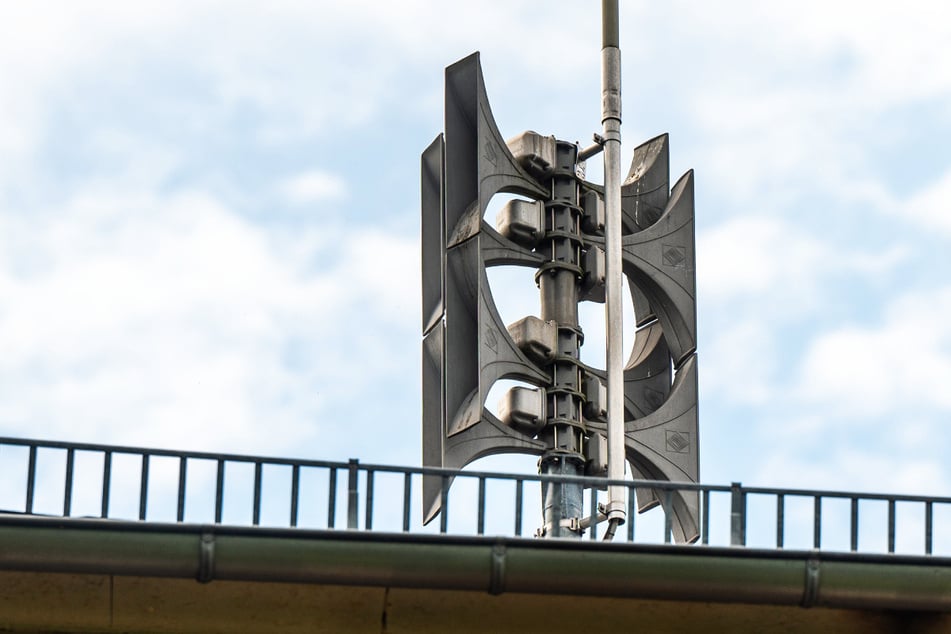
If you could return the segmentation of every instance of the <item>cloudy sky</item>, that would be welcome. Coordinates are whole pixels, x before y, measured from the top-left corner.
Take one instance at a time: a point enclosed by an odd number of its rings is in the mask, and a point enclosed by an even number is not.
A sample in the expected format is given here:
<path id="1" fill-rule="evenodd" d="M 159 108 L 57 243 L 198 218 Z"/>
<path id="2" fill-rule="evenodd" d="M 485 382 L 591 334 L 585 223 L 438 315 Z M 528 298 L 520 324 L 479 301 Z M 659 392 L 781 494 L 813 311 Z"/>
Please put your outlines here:
<path id="1" fill-rule="evenodd" d="M 0 435 L 407 464 L 419 464 L 419 154 L 442 128 L 443 67 L 480 49 L 489 97 L 503 137 L 531 129 L 585 144 L 599 128 L 600 14 L 594 2 L 521 2 L 418 2 L 5 2 L 0 5 Z M 661 131 L 671 134 L 671 176 L 696 169 L 702 477 L 705 482 L 951 494 L 951 167 L 951 12 L 940 2 L 883 3 L 623 2 L 621 7 L 625 153 Z M 514 294 L 503 314 L 517 318 L 531 292 Z"/>

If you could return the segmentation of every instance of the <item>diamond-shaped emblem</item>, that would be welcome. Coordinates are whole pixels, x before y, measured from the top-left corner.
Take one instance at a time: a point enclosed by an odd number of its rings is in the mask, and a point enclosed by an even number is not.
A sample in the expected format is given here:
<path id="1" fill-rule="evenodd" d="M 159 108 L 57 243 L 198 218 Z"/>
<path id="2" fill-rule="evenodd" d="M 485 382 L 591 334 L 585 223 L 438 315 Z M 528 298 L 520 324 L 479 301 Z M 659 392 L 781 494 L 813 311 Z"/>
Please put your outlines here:
<path id="1" fill-rule="evenodd" d="M 666 445 L 667 451 L 677 453 L 689 453 L 690 443 L 690 438 L 689 433 L 685 432 L 671 431 L 666 431 Z"/>
<path id="2" fill-rule="evenodd" d="M 663 245 L 663 261 L 664 265 L 674 268 L 684 268 L 687 257 L 685 248 L 681 246 L 667 245 Z"/>

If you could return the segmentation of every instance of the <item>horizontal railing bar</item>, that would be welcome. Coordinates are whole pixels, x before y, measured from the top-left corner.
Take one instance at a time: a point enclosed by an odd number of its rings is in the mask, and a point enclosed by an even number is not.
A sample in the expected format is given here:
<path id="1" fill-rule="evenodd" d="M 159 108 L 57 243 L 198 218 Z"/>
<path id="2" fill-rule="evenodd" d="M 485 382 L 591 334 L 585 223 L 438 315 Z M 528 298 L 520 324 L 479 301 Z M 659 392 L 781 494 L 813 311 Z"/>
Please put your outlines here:
<path id="1" fill-rule="evenodd" d="M 31 447 L 43 449 L 69 450 L 95 452 L 110 452 L 114 454 L 135 455 L 149 454 L 154 457 L 181 458 L 192 460 L 225 461 L 229 462 L 250 463 L 260 462 L 271 465 L 291 466 L 296 465 L 320 468 L 347 466 L 347 462 L 306 459 L 255 456 L 242 454 L 219 453 L 183 450 L 174 450 L 115 445 L 104 445 L 89 443 L 81 443 L 0 437 L 0 445 Z"/>
<path id="2" fill-rule="evenodd" d="M 360 462 L 360 468 L 364 470 L 402 474 L 408 473 L 425 476 L 451 476 L 455 478 L 465 478 L 476 479 L 483 478 L 504 481 L 521 480 L 531 482 L 573 483 L 599 487 L 615 485 L 637 488 L 647 487 L 660 490 L 730 492 L 730 485 L 716 485 L 677 481 L 637 480 L 616 480 L 587 476 L 577 476 L 554 474 L 540 474 L 510 473 L 486 471 L 461 471 L 456 469 L 432 467 L 407 467 L 364 463 Z"/>
<path id="3" fill-rule="evenodd" d="M 191 460 L 223 461 L 240 463 L 325 468 L 349 468 L 349 462 L 258 456 L 238 454 L 184 451 L 113 445 L 108 445 L 0 437 L 0 445 L 7 445 L 53 449 L 83 451 L 141 456 L 147 454 L 153 457 L 162 457 Z M 498 480 L 510 480 L 521 479 L 526 481 L 543 482 L 576 483 L 601 486 L 608 485 L 630 486 L 634 483 L 662 490 L 703 491 L 729 492 L 730 486 L 700 484 L 696 483 L 646 480 L 612 480 L 587 476 L 578 476 L 547 474 L 512 474 L 488 471 L 461 471 L 454 469 L 434 467 L 423 467 L 373 464 L 361 462 L 359 468 L 363 471 L 370 470 L 389 473 L 479 478 L 483 477 Z"/>
<path id="4" fill-rule="evenodd" d="M 263 470 L 272 466 L 292 467 L 290 525 L 297 525 L 302 501 L 301 468 L 324 470 L 328 473 L 327 528 L 335 528 L 337 500 L 337 471 L 347 469 L 348 477 L 346 512 L 348 528 L 357 529 L 357 502 L 360 497 L 364 510 L 364 530 L 373 530 L 375 505 L 374 486 L 384 486 L 376 476 L 400 476 L 403 480 L 404 497 L 402 512 L 403 531 L 409 530 L 411 479 L 435 478 L 442 483 L 440 494 L 443 511 L 439 520 L 439 532 L 448 533 L 449 481 L 455 479 L 476 480 L 479 487 L 478 533 L 485 530 L 486 481 L 515 483 L 515 534 L 522 535 L 524 483 L 548 483 L 579 484 L 592 490 L 591 504 L 596 504 L 596 490 L 616 484 L 630 489 L 654 489 L 670 509 L 674 492 L 694 492 L 703 494 L 702 543 L 709 543 L 711 493 L 730 494 L 742 502 L 735 522 L 736 543 L 745 543 L 747 522 L 746 501 L 749 496 L 772 496 L 777 500 L 776 522 L 777 548 L 783 548 L 788 537 L 785 522 L 790 498 L 813 498 L 813 547 L 818 548 L 827 541 L 822 533 L 822 513 L 827 511 L 824 500 L 849 500 L 852 505 L 852 520 L 849 528 L 852 551 L 857 549 L 859 525 L 857 512 L 860 502 L 887 502 L 889 507 L 888 530 L 888 550 L 894 553 L 896 537 L 896 523 L 896 504 L 925 504 L 925 552 L 930 555 L 933 549 L 934 505 L 951 505 L 951 497 L 743 486 L 738 483 L 724 485 L 648 480 L 618 480 L 581 476 L 470 471 L 433 467 L 368 464 L 357 461 L 331 461 L 147 448 L 0 437 L 0 446 L 29 448 L 30 457 L 26 509 L 32 511 L 36 473 L 36 458 L 39 452 L 50 450 L 67 452 L 63 508 L 65 517 L 71 512 L 76 451 L 103 455 L 102 517 L 109 517 L 111 485 L 116 478 L 114 457 L 120 455 L 141 456 L 139 518 L 145 520 L 150 476 L 156 467 L 153 457 L 179 460 L 177 521 L 183 521 L 186 501 L 186 474 L 189 461 L 216 463 L 215 523 L 222 521 L 226 465 L 251 464 L 255 466 L 252 514 L 253 525 L 261 521 Z M 664 541 L 670 541 L 671 517 L 666 516 Z M 633 505 L 628 533 L 633 542 Z"/>
<path id="5" fill-rule="evenodd" d="M 51 449 L 83 451 L 129 455 L 173 458 L 178 459 L 234 462 L 238 463 L 325 468 L 347 468 L 350 462 L 256 456 L 251 455 L 189 451 L 180 451 L 139 447 L 53 441 L 0 437 L 0 445 L 8 445 Z M 729 486 L 708 485 L 693 483 L 644 480 L 611 480 L 593 477 L 547 474 L 511 474 L 487 471 L 460 471 L 455 469 L 432 467 L 414 467 L 360 463 L 360 471 L 370 470 L 388 473 L 462 477 L 507 480 L 521 479 L 525 481 L 540 482 L 576 483 L 601 486 L 615 484 L 629 487 L 633 481 L 660 490 L 709 491 L 729 492 Z"/>
<path id="6" fill-rule="evenodd" d="M 813 498 L 818 494 L 825 498 L 851 499 L 858 498 L 864 501 L 887 501 L 920 503 L 931 502 L 941 504 L 951 504 L 951 497 L 928 496 L 924 495 L 898 494 L 829 490 L 789 489 L 779 488 L 749 487 L 744 486 L 742 490 L 751 495 L 781 495 Z"/>

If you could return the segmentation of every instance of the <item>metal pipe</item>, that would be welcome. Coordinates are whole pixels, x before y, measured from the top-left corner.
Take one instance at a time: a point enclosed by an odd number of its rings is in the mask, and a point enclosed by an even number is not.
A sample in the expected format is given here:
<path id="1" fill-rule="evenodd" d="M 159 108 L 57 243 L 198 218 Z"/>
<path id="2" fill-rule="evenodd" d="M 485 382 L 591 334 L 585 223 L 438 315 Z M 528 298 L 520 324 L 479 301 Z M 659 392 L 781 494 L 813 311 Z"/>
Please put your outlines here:
<path id="1" fill-rule="evenodd" d="M 568 540 L 541 540 L 368 533 L 361 531 L 326 531 L 185 525 L 95 520 L 5 517 L 0 518 L 0 543 L 10 546 L 0 550 L 0 570 L 221 580 L 285 582 L 545 594 L 586 595 L 838 608 L 951 611 L 951 558 L 721 548 L 630 545 Z"/>
<path id="2" fill-rule="evenodd" d="M 598 134 L 594 134 L 594 144 L 579 150 L 577 160 L 581 163 L 603 151 L 604 139 Z"/>
<path id="3" fill-rule="evenodd" d="M 608 477 L 612 480 L 622 480 L 625 472 L 623 350 L 622 271 L 621 258 L 621 200 L 620 163 L 621 87 L 618 8 L 618 0 L 602 0 L 603 34 L 602 59 L 602 120 L 604 145 L 604 180 L 606 279 L 605 284 L 607 397 Z M 610 520 L 623 523 L 626 517 L 626 487 L 613 485 L 608 487 L 607 515 Z"/>
<path id="4" fill-rule="evenodd" d="M 545 482 L 542 487 L 543 497 L 543 515 L 544 525 L 540 535 L 548 537 L 561 537 L 580 538 L 582 531 L 581 522 L 583 510 L 583 487 L 577 484 L 554 482 Z M 561 475 L 580 475 L 584 465 L 570 454 L 564 453 L 551 453 L 543 458 L 541 462 L 542 473 Z"/>

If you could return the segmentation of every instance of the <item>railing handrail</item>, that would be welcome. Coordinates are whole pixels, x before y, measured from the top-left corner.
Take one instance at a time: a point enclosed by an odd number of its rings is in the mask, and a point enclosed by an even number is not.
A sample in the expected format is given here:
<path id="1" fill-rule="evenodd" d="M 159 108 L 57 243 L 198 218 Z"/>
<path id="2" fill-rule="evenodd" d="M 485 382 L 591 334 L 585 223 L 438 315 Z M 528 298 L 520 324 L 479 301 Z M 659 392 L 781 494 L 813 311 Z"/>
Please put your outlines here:
<path id="1" fill-rule="evenodd" d="M 76 456 L 83 451 L 102 455 L 101 517 L 109 517 L 113 462 L 116 456 L 131 456 L 140 458 L 139 520 L 147 520 L 151 458 L 178 459 L 177 521 L 184 522 L 189 461 L 208 461 L 216 464 L 214 517 L 216 523 L 222 523 L 226 464 L 242 464 L 254 466 L 252 524 L 260 524 L 263 492 L 263 467 L 291 467 L 290 527 L 298 526 L 301 474 L 302 468 L 327 470 L 327 528 L 335 528 L 338 502 L 338 483 L 346 487 L 346 524 L 348 528 L 358 528 L 362 478 L 365 509 L 364 529 L 372 531 L 376 474 L 403 475 L 403 531 L 410 531 L 410 509 L 413 477 L 440 477 L 445 489 L 452 478 L 478 481 L 478 533 L 483 534 L 486 517 L 486 481 L 515 482 L 515 535 L 522 536 L 522 512 L 524 483 L 579 483 L 592 491 L 589 508 L 592 516 L 597 514 L 597 491 L 611 485 L 625 486 L 630 490 L 629 515 L 634 516 L 634 491 L 644 489 L 666 492 L 664 542 L 670 541 L 671 512 L 667 507 L 674 492 L 693 492 L 702 498 L 700 528 L 702 544 L 709 543 L 711 494 L 730 494 L 729 544 L 745 546 L 748 517 L 747 501 L 750 496 L 773 496 L 776 501 L 776 549 L 785 547 L 786 503 L 787 498 L 813 498 L 813 547 L 821 548 L 823 501 L 833 499 L 851 501 L 850 548 L 856 552 L 859 541 L 859 506 L 861 502 L 887 502 L 887 552 L 895 552 L 897 503 L 924 505 L 924 554 L 932 555 L 934 540 L 934 509 L 936 505 L 951 505 L 951 496 L 937 496 L 850 491 L 828 491 L 797 488 L 746 486 L 736 482 L 726 485 L 648 480 L 612 480 L 594 477 L 545 474 L 512 473 L 367 463 L 356 460 L 336 461 L 199 451 L 188 451 L 117 445 L 7 437 L 0 437 L 0 447 L 19 447 L 28 449 L 25 504 L 22 510 L 6 511 L 18 514 L 33 514 L 37 483 L 39 451 L 53 450 L 66 452 L 62 516 L 71 516 Z M 448 511 L 445 505 L 439 521 L 440 532 L 447 533 Z M 627 529 L 628 540 L 634 540 L 632 520 Z M 443 493 L 443 504 L 448 505 L 447 488 Z M 339 472 L 347 473 L 346 481 L 337 478 Z M 589 537 L 594 538 L 597 530 L 592 530 Z"/>
<path id="2" fill-rule="evenodd" d="M 619 485 L 667 490 L 729 492 L 734 485 L 664 481 L 644 479 L 613 480 L 599 477 L 546 474 L 513 473 L 492 471 L 369 463 L 353 459 L 341 461 L 192 450 L 177 450 L 126 445 L 113 445 L 67 441 L 54 441 L 14 437 L 0 437 L 0 447 L 5 445 L 65 450 L 99 452 L 124 455 L 148 456 L 256 464 L 346 469 L 354 462 L 363 470 L 404 474 L 481 478 L 538 482 L 579 483 L 589 485 Z M 951 496 L 837 490 L 752 486 L 737 483 L 744 493 L 752 495 L 783 495 L 793 497 L 813 497 L 872 500 L 904 502 L 929 502 L 951 504 Z"/>

